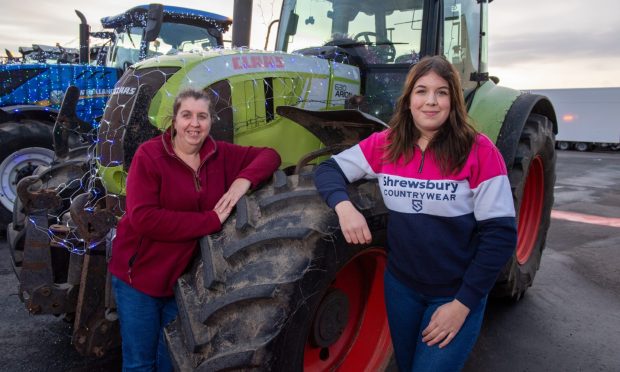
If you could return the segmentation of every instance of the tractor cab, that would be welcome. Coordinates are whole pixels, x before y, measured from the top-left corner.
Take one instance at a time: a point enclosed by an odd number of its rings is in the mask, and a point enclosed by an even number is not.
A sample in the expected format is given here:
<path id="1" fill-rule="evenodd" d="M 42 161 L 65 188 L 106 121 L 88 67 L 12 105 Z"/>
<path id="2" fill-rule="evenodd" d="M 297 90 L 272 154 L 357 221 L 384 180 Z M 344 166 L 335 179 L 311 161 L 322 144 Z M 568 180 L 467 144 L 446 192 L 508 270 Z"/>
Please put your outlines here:
<path id="1" fill-rule="evenodd" d="M 393 105 L 401 91 L 408 69 L 424 55 L 442 54 L 452 62 L 461 74 L 465 89 L 475 87 L 482 73 L 486 72 L 486 40 L 479 39 L 486 29 L 486 3 L 473 0 L 438 1 L 366 0 L 284 0 L 276 42 L 276 50 L 312 55 L 359 67 L 361 78 L 361 94 L 365 101 L 360 109 L 387 121 L 393 112 Z"/>
<path id="2" fill-rule="evenodd" d="M 119 68 L 124 70 L 129 66 L 145 58 L 182 52 L 219 47 L 223 45 L 222 34 L 226 32 L 232 22 L 230 18 L 209 12 L 174 6 L 152 6 L 142 5 L 130 9 L 121 14 L 102 18 L 101 23 L 104 28 L 115 30 L 110 35 L 112 44 L 106 54 L 106 66 Z"/>

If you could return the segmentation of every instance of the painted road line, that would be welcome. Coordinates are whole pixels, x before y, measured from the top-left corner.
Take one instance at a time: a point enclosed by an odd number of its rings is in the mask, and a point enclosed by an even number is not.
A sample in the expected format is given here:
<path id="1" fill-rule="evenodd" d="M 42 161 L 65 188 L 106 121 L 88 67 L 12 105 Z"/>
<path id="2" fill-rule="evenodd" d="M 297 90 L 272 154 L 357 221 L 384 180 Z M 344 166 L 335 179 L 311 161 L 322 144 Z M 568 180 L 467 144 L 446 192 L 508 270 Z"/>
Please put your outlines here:
<path id="1" fill-rule="evenodd" d="M 620 227 L 620 218 L 616 218 L 599 216 L 566 211 L 552 210 L 551 213 L 551 218 L 575 222 L 578 222 L 597 225 L 615 227 Z"/>

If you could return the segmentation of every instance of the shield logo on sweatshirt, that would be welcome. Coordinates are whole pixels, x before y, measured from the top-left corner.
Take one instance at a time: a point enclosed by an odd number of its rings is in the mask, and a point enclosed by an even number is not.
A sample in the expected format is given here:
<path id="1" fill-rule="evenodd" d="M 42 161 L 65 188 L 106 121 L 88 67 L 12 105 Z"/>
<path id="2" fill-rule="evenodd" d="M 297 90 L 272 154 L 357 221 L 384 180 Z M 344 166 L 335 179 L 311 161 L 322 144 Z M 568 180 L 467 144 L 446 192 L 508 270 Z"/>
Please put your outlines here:
<path id="1" fill-rule="evenodd" d="M 412 199 L 412 207 L 415 212 L 420 212 L 422 209 L 422 200 L 416 199 Z"/>

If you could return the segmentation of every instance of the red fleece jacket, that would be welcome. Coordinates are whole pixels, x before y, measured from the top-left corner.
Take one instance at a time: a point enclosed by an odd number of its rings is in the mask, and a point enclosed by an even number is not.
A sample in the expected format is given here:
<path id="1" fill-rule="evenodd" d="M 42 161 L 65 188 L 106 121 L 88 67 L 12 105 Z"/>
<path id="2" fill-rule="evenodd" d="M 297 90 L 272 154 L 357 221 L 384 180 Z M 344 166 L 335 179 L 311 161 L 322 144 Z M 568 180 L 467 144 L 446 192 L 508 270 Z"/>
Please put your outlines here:
<path id="1" fill-rule="evenodd" d="M 250 180 L 253 188 L 270 177 L 280 164 L 280 158 L 275 150 L 267 148 L 244 147 L 207 138 L 200 152 L 201 164 L 197 173 L 175 155 L 172 148 L 170 130 L 144 143 L 135 152 L 128 174 L 126 193 L 126 212 L 118 224 L 112 250 L 112 257 L 108 267 L 111 273 L 136 289 L 151 296 L 160 297 L 173 295 L 173 286 L 190 262 L 200 237 L 217 232 L 221 229 L 221 223 L 213 208 L 235 179 L 244 178 Z"/>

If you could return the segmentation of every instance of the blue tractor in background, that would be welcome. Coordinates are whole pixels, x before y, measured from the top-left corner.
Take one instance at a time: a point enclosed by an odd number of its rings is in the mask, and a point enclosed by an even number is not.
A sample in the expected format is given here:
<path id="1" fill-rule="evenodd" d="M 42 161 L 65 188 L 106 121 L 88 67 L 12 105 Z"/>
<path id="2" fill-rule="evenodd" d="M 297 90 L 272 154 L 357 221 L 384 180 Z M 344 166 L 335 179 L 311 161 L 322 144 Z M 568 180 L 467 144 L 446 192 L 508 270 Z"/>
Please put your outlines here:
<path id="1" fill-rule="evenodd" d="M 0 230 L 4 230 L 12 218 L 17 184 L 20 179 L 32 174 L 40 166 L 47 166 L 65 156 L 69 148 L 90 145 L 108 99 L 121 75 L 127 67 L 145 58 L 198 49 L 221 47 L 223 43 L 223 33 L 227 31 L 233 20 L 227 17 L 203 11 L 179 7 L 152 4 L 134 7 L 118 15 L 101 18 L 101 25 L 106 31 L 92 32 L 83 14 L 75 10 L 81 21 L 79 34 L 80 46 L 79 50 L 64 49 L 58 45 L 54 48 L 36 45 L 31 49 L 19 49 L 25 57 L 18 61 L 0 65 Z M 59 112 L 63 99 L 78 100 L 73 111 L 65 113 Z M 91 49 L 89 45 L 90 36 L 106 40 L 104 44 Z M 67 137 L 66 131 L 54 130 L 59 125 L 58 120 L 71 129 Z M 75 87 L 72 95 L 64 94 L 70 86 Z"/>

